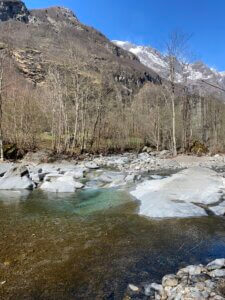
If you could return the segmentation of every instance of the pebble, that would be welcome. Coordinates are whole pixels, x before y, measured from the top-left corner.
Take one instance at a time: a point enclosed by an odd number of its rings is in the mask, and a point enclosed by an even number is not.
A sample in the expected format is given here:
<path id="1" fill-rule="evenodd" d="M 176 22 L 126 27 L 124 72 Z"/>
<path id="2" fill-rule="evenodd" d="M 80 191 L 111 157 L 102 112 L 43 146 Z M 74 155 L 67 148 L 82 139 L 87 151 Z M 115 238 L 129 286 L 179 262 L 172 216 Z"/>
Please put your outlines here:
<path id="1" fill-rule="evenodd" d="M 225 267 L 225 259 L 217 259 L 213 261 L 207 265 L 207 269 L 210 270 L 221 269 L 219 268 Z"/>
<path id="2" fill-rule="evenodd" d="M 129 290 L 131 290 L 136 294 L 129 295 L 131 300 L 136 299 L 143 300 L 147 299 L 162 300 L 206 300 L 204 299 L 213 300 L 220 300 L 225 299 L 225 295 L 221 295 L 219 287 L 222 285 L 224 286 L 225 278 L 225 272 L 224 259 L 219 259 L 210 263 L 205 267 L 202 265 L 191 265 L 181 269 L 177 273 L 177 275 L 172 274 L 166 275 L 162 278 L 162 284 L 155 283 L 145 284 L 144 286 L 144 290 L 136 286 L 129 285 Z"/>
<path id="3" fill-rule="evenodd" d="M 178 280 L 176 276 L 174 275 L 167 275 L 163 277 L 162 282 L 162 286 L 164 287 L 166 286 L 173 287 L 177 285 L 178 285 Z"/>
<path id="4" fill-rule="evenodd" d="M 208 274 L 212 277 L 224 277 L 225 279 L 225 269 L 217 269 L 213 271 Z"/>
<path id="5" fill-rule="evenodd" d="M 130 290 L 134 292 L 138 292 L 139 290 L 140 289 L 136 286 L 132 284 L 128 284 L 130 285 L 128 286 Z"/>

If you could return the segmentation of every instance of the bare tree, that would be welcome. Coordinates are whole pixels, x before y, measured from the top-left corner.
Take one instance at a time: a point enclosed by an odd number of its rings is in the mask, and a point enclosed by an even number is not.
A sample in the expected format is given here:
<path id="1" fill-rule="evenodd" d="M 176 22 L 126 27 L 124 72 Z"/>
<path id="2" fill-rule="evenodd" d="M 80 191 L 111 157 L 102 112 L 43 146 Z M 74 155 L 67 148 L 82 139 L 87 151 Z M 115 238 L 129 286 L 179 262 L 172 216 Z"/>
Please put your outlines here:
<path id="1" fill-rule="evenodd" d="M 185 54 L 187 49 L 187 43 L 190 38 L 190 36 L 181 32 L 177 31 L 173 31 L 169 36 L 168 40 L 166 43 L 166 52 L 168 60 L 169 73 L 169 77 L 171 93 L 172 116 L 172 128 L 173 150 L 173 155 L 176 156 L 177 154 L 177 149 L 176 128 L 176 111 L 175 107 L 176 91 L 176 84 L 179 78 L 177 78 L 177 74 L 176 69 L 178 64 L 182 61 L 184 61 Z"/>
<path id="2" fill-rule="evenodd" d="M 0 56 L 0 161 L 3 161 L 4 159 L 3 142 L 3 132 L 2 128 L 3 122 L 3 90 L 4 70 L 4 63 L 6 56 L 4 51 L 1 51 Z"/>

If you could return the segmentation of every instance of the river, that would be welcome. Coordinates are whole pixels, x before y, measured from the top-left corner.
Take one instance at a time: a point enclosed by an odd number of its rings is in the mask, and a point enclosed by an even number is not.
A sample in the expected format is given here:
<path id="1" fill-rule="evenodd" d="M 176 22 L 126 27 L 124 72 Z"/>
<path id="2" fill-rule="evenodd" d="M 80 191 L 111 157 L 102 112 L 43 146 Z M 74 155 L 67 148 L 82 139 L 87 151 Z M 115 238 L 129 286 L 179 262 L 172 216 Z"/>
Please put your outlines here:
<path id="1" fill-rule="evenodd" d="M 139 203 L 132 198 L 127 192 L 110 189 L 90 189 L 71 195 L 46 194 L 37 190 L 31 193 L 9 192 L 0 193 L 0 299 L 30 299 L 52 300 L 89 299 L 122 299 L 128 283 L 138 284 L 144 282 L 160 280 L 163 275 L 175 272 L 178 268 L 188 264 L 205 263 L 213 259 L 225 256 L 225 219 L 218 217 L 208 217 L 184 219 L 160 220 L 152 220 L 138 215 Z"/>

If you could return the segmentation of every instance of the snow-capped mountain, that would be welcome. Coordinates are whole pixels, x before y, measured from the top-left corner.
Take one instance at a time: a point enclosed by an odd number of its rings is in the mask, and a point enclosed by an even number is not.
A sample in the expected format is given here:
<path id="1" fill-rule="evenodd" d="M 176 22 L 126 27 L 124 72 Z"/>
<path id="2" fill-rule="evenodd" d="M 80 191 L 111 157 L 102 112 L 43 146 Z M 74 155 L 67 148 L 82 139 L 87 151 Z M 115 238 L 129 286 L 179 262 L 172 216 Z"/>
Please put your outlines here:
<path id="1" fill-rule="evenodd" d="M 182 83 L 185 77 L 191 86 L 203 87 L 203 90 L 213 91 L 213 88 L 206 86 L 202 82 L 202 80 L 206 81 L 209 83 L 214 84 L 222 88 L 225 88 L 225 72 L 220 72 L 208 66 L 200 61 L 190 64 L 182 64 L 181 62 L 177 62 L 176 69 L 176 81 Z M 167 57 L 154 48 L 145 46 L 140 46 L 133 44 L 129 42 L 119 41 L 113 41 L 113 43 L 122 48 L 134 54 L 139 58 L 142 63 L 159 74 L 162 77 L 168 79 L 169 77 L 169 72 L 168 61 Z"/>

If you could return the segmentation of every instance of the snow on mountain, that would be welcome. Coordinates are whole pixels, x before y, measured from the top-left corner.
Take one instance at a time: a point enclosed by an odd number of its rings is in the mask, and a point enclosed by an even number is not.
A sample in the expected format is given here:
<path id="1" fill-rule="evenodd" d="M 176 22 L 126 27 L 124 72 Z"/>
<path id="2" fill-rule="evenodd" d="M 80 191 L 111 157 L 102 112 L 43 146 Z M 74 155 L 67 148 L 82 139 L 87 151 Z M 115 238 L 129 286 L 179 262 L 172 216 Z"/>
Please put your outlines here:
<path id="1" fill-rule="evenodd" d="M 176 69 L 176 82 L 182 82 L 185 76 L 187 79 L 190 85 L 199 85 L 202 80 L 206 81 L 210 83 L 215 84 L 225 89 L 225 72 L 220 72 L 213 68 L 211 68 L 202 62 L 198 61 L 191 64 L 187 64 L 183 65 L 181 62 L 177 62 Z M 136 55 L 140 60 L 143 64 L 152 69 L 164 78 L 169 79 L 169 71 L 168 60 L 166 56 L 162 54 L 157 50 L 151 47 L 144 46 L 140 46 L 124 41 L 113 41 L 113 43 L 122 48 Z"/>
<path id="2" fill-rule="evenodd" d="M 166 71 L 168 67 L 167 68 L 167 63 L 165 57 L 158 51 L 157 50 L 150 47 L 140 46 L 135 45 L 129 42 L 117 41 L 113 41 L 113 43 L 122 48 L 128 51 L 129 51 L 137 56 L 143 64 L 152 69 L 160 74 Z"/>

